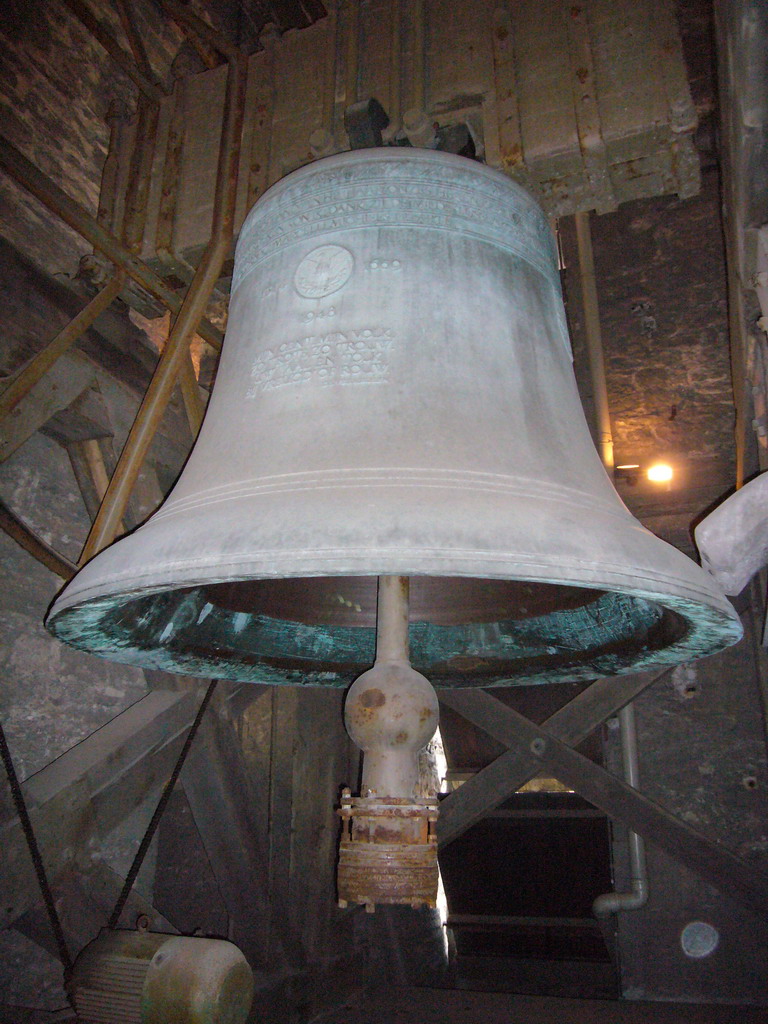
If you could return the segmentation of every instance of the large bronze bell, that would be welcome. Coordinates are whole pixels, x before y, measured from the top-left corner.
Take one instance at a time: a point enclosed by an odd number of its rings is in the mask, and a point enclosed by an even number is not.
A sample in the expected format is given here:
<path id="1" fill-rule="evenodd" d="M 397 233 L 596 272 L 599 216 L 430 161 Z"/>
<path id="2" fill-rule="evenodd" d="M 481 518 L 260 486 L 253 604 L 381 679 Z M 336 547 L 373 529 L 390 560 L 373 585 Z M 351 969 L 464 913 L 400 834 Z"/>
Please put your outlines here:
<path id="1" fill-rule="evenodd" d="M 55 601 L 46 624 L 61 639 L 104 657 L 172 671 L 253 681 L 345 686 L 373 662 L 377 575 L 411 577 L 410 648 L 413 666 L 439 687 L 575 680 L 636 670 L 712 653 L 740 637 L 739 619 L 707 573 L 642 528 L 622 506 L 593 448 L 575 385 L 555 255 L 548 222 L 533 200 L 508 178 L 468 159 L 417 149 L 390 148 L 346 153 L 304 167 L 273 186 L 253 208 L 238 241 L 228 330 L 214 394 L 194 451 L 166 503 L 143 527 L 93 558 Z"/>

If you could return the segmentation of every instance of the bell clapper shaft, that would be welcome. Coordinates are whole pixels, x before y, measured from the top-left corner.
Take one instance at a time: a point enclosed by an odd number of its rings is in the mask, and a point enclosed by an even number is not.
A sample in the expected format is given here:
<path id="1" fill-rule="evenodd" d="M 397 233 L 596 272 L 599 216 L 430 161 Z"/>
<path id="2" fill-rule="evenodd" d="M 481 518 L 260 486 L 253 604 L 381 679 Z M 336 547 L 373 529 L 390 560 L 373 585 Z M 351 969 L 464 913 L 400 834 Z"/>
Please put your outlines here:
<path id="1" fill-rule="evenodd" d="M 410 799 L 416 796 L 419 781 L 418 754 L 433 736 L 438 722 L 438 705 L 436 693 L 426 678 L 411 667 L 409 659 L 408 625 L 409 621 L 409 579 L 401 576 L 380 576 L 378 586 L 376 658 L 373 667 L 358 678 L 348 692 L 345 707 L 345 721 L 349 735 L 364 752 L 362 794 Z"/>
<path id="2" fill-rule="evenodd" d="M 354 797 L 345 789 L 339 813 L 343 820 L 338 879 L 340 906 L 357 901 L 372 910 L 376 903 L 435 904 L 437 885 L 436 835 L 437 797 L 419 798 L 419 752 L 433 736 L 438 724 L 438 697 L 427 679 L 411 667 L 409 657 L 409 579 L 401 576 L 379 576 L 378 587 L 376 658 L 373 666 L 353 683 L 345 701 L 345 723 L 350 737 L 364 752 L 361 797 Z"/>

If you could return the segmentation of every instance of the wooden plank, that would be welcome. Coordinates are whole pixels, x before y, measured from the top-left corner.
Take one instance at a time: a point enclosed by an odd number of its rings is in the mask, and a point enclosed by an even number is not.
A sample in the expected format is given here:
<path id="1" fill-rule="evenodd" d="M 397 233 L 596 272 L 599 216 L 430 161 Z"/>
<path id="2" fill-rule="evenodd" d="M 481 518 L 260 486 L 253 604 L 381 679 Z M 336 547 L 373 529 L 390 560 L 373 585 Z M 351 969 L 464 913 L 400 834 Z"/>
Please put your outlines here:
<path id="1" fill-rule="evenodd" d="M 561 18 L 567 26 L 573 96 L 579 141 L 590 190 L 592 194 L 589 208 L 594 208 L 601 213 L 616 210 L 617 202 L 613 193 L 605 147 L 602 136 L 588 19 L 584 6 L 571 4 L 570 0 L 561 0 Z"/>
<path id="2" fill-rule="evenodd" d="M 38 561 L 51 571 L 65 580 L 69 580 L 77 570 L 76 566 L 51 548 L 0 500 L 0 528 Z"/>
<path id="3" fill-rule="evenodd" d="M 366 990 L 338 1007 L 313 1020 L 313 1024 L 359 1024 L 382 1021 L 392 1024 L 422 1024 L 439 1021 L 454 1024 L 520 1024 L 527 1022 L 541 1024 L 672 1024 L 765 1024 L 766 1007 L 720 1004 L 651 1002 L 635 1000 L 602 1000 L 546 997 L 447 989 L 403 988 L 390 984 Z"/>
<path id="4" fill-rule="evenodd" d="M 167 779 L 195 713 L 199 698 L 193 693 L 154 691 L 23 783 L 22 787 L 47 871 L 53 880 L 87 845 L 94 833 L 103 837 L 152 794 L 157 792 Z M 38 900 L 39 889 L 19 820 L 15 815 L 0 822 L 0 848 L 3 852 L 3 870 L 0 874 L 0 927 L 8 927 Z"/>
<path id="5" fill-rule="evenodd" d="M 82 862 L 71 866 L 58 878 L 56 905 L 69 952 L 74 959 L 85 946 L 96 937 L 107 922 L 124 884 L 124 879 L 101 860 L 90 858 L 86 867 Z M 59 951 L 53 935 L 47 913 L 41 904 L 28 909 L 14 924 L 14 928 L 59 959 Z M 177 935 L 177 930 L 135 887 L 128 896 L 119 926 L 133 929 L 140 914 L 149 917 L 151 931 Z"/>
<path id="6" fill-rule="evenodd" d="M 269 897 L 266 846 L 266 823 L 255 820 L 253 811 L 256 801 L 250 780 L 243 764 L 233 726 L 212 708 L 202 722 L 195 743 L 190 751 L 181 776 L 182 784 L 230 919 L 230 934 L 254 967 L 274 967 L 282 958 L 282 945 L 270 929 L 271 910 Z"/>
<path id="7" fill-rule="evenodd" d="M 68 454 L 75 478 L 87 512 L 91 522 L 95 518 L 108 485 L 109 476 L 102 449 L 97 438 L 92 438 L 84 440 L 75 440 L 67 442 L 64 446 Z M 125 532 L 121 522 L 119 533 Z"/>
<path id="8" fill-rule="evenodd" d="M 0 462 L 5 461 L 54 415 L 67 407 L 96 381 L 96 366 L 86 357 L 75 351 L 70 351 L 60 358 L 19 404 L 0 424 Z"/>
<path id="9" fill-rule="evenodd" d="M 486 154 L 489 164 L 514 174 L 516 180 L 525 181 L 527 174 L 524 159 L 520 120 L 515 52 L 515 43 L 512 19 L 508 4 L 498 4 L 494 11 L 494 23 L 492 32 L 495 106 L 495 117 L 498 127 L 498 139 L 486 138 Z M 483 108 L 488 108 L 490 96 L 486 95 Z M 491 115 L 486 122 L 490 124 L 495 119 Z M 489 108 L 487 113 L 493 115 L 493 111 Z"/>
<path id="10" fill-rule="evenodd" d="M 275 686 L 272 691 L 271 742 L 269 809 L 269 890 L 272 896 L 274 918 L 271 927 L 277 929 L 279 921 L 278 914 L 286 912 L 290 899 L 291 857 L 293 842 L 294 818 L 293 800 L 294 768 L 297 740 L 297 715 L 299 692 L 295 687 Z M 301 952 L 295 947 L 292 955 L 301 959 Z"/>
<path id="11" fill-rule="evenodd" d="M 646 797 L 564 743 L 550 729 L 534 724 L 484 691 L 457 690 L 453 692 L 451 706 L 470 721 L 510 747 L 525 748 L 535 757 L 540 766 L 546 768 L 592 803 L 680 861 L 724 894 L 732 897 L 754 912 L 768 913 L 768 875 L 757 867 L 741 860 L 711 837 L 691 828 L 654 801 Z"/>
<path id="12" fill-rule="evenodd" d="M 500 804 L 539 772 L 541 767 L 537 759 L 526 749 L 508 750 L 441 802 L 438 826 L 438 841 L 441 849 Z M 617 712 L 665 674 L 667 670 L 660 672 L 653 672 L 600 679 L 584 690 L 547 720 L 546 727 L 562 741 L 571 745 L 580 743 L 607 718 Z M 454 703 L 455 695 L 466 691 L 443 690 L 439 696 L 443 703 L 464 714 Z"/>
<path id="13" fill-rule="evenodd" d="M 111 440 L 114 435 L 109 413 L 101 393 L 93 388 L 89 388 L 69 406 L 48 420 L 41 429 L 43 433 L 64 446 L 70 443 L 91 440 Z"/>
<path id="14" fill-rule="evenodd" d="M 74 1010 L 68 1008 L 54 1011 L 49 1011 L 25 1007 L 5 1005 L 0 1005 L 0 1024 L 77 1024 L 77 1019 Z"/>
<path id="15" fill-rule="evenodd" d="M 349 759 L 350 742 L 343 725 L 343 690 L 312 687 L 298 692 L 298 714 L 293 763 L 292 835 L 288 909 L 295 933 L 300 936 L 307 961 L 345 951 L 353 939 L 341 925 L 343 916 L 336 903 L 336 866 L 340 823 L 336 810 L 343 785 L 355 785 L 356 779 L 350 774 Z"/>
<path id="16" fill-rule="evenodd" d="M 484 914 L 450 914 L 447 920 L 447 927 L 452 928 L 475 928 L 486 929 L 490 926 L 513 927 L 524 927 L 585 928 L 598 929 L 602 926 L 599 921 L 593 918 L 498 915 Z"/>
<path id="17" fill-rule="evenodd" d="M 568 819 L 605 818 L 604 812 L 594 808 L 543 808 L 537 809 L 497 809 L 488 813 L 485 817 L 498 820 L 511 819 Z"/>

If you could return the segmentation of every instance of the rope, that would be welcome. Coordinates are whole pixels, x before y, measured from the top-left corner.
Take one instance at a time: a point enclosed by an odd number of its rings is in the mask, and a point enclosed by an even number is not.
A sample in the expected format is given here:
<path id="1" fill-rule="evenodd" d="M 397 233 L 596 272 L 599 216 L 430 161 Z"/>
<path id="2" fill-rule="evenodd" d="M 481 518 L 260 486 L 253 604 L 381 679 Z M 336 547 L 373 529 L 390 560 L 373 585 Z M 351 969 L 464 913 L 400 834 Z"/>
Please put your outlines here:
<path id="1" fill-rule="evenodd" d="M 111 931 L 116 928 L 123 910 L 171 794 L 179 777 L 188 753 L 217 684 L 217 680 L 212 680 L 207 689 L 173 770 L 165 787 L 132 863 L 114 909 L 109 920 L 108 927 Z"/>
<path id="2" fill-rule="evenodd" d="M 15 769 L 1 721 L 0 723 L 0 751 L 9 782 L 15 806 L 25 837 L 59 952 L 59 956 L 64 968 L 66 979 L 71 973 L 74 964 L 69 953 L 64 934 L 54 901 L 26 805 L 23 793 Z"/>

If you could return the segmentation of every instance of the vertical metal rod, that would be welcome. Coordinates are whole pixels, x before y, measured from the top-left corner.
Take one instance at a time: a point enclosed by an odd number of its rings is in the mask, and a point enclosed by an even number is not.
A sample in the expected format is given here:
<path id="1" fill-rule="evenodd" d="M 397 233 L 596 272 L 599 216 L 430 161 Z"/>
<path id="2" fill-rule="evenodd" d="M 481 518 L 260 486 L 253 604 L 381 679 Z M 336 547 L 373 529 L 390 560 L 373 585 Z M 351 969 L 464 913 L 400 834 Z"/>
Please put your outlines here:
<path id="1" fill-rule="evenodd" d="M 323 125 L 332 137 L 334 134 L 336 95 L 337 50 L 339 31 L 339 17 L 337 9 L 333 8 L 328 11 L 327 24 L 327 49 L 323 74 Z"/>
<path id="2" fill-rule="evenodd" d="M 229 64 L 214 202 L 212 236 L 189 288 L 122 451 L 103 502 L 86 541 L 81 560 L 87 560 L 113 540 L 144 458 L 170 398 L 183 360 L 188 357 L 188 347 L 219 276 L 232 242 L 239 155 L 244 108 L 245 73 L 241 61 L 233 61 Z"/>
<path id="3" fill-rule="evenodd" d="M 613 891 L 599 895 L 593 902 L 593 912 L 599 919 L 620 911 L 640 909 L 647 902 L 649 893 L 644 842 L 642 836 L 629 829 L 628 838 L 630 876 L 630 890 L 626 892 Z M 639 789 L 639 768 L 638 764 L 636 726 L 634 704 L 630 703 L 621 709 L 618 715 L 621 732 L 621 743 L 624 780 L 634 789 Z"/>
<path id="4" fill-rule="evenodd" d="M 733 253 L 737 251 L 737 245 L 733 237 L 734 233 L 727 208 L 723 214 L 724 230 L 726 245 L 726 273 L 728 308 L 729 349 L 734 408 L 735 473 L 735 485 L 738 490 L 744 485 L 746 472 L 746 453 L 748 425 L 747 409 L 749 404 L 746 359 L 745 329 L 746 319 L 743 294 L 738 270 Z"/>
<path id="5" fill-rule="evenodd" d="M 34 387 L 51 367 L 95 321 L 102 312 L 109 307 L 121 290 L 125 281 L 124 273 L 118 270 L 110 282 L 98 293 L 88 303 L 46 347 L 29 361 L 20 373 L 0 397 L 0 421 L 10 413 Z"/>
<path id="6" fill-rule="evenodd" d="M 425 33 L 425 7 L 424 0 L 417 0 L 413 3 L 414 35 L 413 46 L 414 50 L 413 75 L 413 92 L 410 107 L 420 110 L 425 110 Z"/>
<path id="7" fill-rule="evenodd" d="M 409 578 L 404 576 L 379 576 L 378 584 L 376 662 L 409 661 Z"/>
<path id="8" fill-rule="evenodd" d="M 347 7 L 347 26 L 345 84 L 345 106 L 348 107 L 357 101 L 358 62 L 359 58 L 359 0 L 349 0 Z"/>
<path id="9" fill-rule="evenodd" d="M 394 0 L 392 7 L 392 20 L 390 40 L 390 76 L 389 107 L 390 125 L 387 130 L 389 137 L 394 137 L 401 125 L 402 106 L 401 87 L 401 76 L 402 72 L 401 61 L 402 40 L 401 31 L 401 7 L 400 0 Z"/>
<path id="10" fill-rule="evenodd" d="M 166 285 L 158 275 L 137 256 L 129 251 L 118 238 L 39 170 L 16 147 L 0 136 L 0 167 L 48 208 L 141 286 L 148 291 L 173 313 L 179 313 L 182 303 L 181 297 Z M 196 331 L 216 350 L 220 350 L 222 339 L 221 332 L 206 320 L 202 320 Z"/>
<path id="11" fill-rule="evenodd" d="M 606 470 L 612 475 L 614 465 L 613 442 L 605 369 L 605 363 L 601 335 L 599 309 L 589 217 L 589 213 L 579 212 L 575 214 L 578 248 L 581 290 L 584 312 L 585 328 L 596 420 L 597 422 L 599 451 Z"/>

